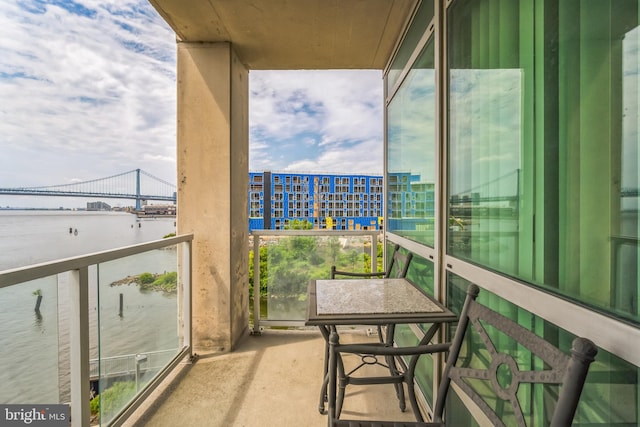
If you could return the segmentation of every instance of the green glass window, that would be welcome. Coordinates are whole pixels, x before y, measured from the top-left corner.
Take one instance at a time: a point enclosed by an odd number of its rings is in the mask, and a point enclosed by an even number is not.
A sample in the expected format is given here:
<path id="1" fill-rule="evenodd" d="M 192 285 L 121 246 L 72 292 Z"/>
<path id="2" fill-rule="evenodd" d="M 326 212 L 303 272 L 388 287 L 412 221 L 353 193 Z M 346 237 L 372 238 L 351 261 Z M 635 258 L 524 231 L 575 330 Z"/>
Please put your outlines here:
<path id="1" fill-rule="evenodd" d="M 447 10 L 448 82 L 448 143 L 449 173 L 448 199 L 449 229 L 446 251 L 457 257 L 552 290 L 612 314 L 638 322 L 639 282 L 638 274 L 639 202 L 640 82 L 640 23 L 638 0 L 564 1 L 522 1 L 456 0 Z"/>
<path id="2" fill-rule="evenodd" d="M 407 279 L 409 280 L 426 293 L 432 296 L 434 295 L 435 288 L 434 279 L 434 264 L 433 262 L 414 253 L 407 275 Z"/>
<path id="3" fill-rule="evenodd" d="M 520 274 L 520 259 L 524 263 L 531 261 L 531 251 L 526 253 L 520 242 L 529 237 L 525 230 L 531 229 L 531 218 L 521 207 L 523 163 L 528 128 L 527 119 L 533 116 L 532 106 L 527 103 L 527 85 L 532 74 L 526 58 L 534 53 L 527 33 L 518 23 L 525 12 L 523 2 L 500 2 L 500 13 L 489 13 L 489 1 L 470 2 L 465 0 L 456 2 L 449 10 L 449 190 L 449 228 L 448 251 L 452 254 L 501 271 L 516 275 Z"/>
<path id="4" fill-rule="evenodd" d="M 416 381 L 423 395 L 431 407 L 433 408 L 434 404 L 434 390 L 433 386 L 434 376 L 434 359 L 429 353 L 421 356 L 418 362 L 416 370 Z M 397 325 L 395 331 L 394 337 L 396 343 L 400 346 L 409 346 L 418 345 L 419 340 L 413 330 L 407 325 Z M 409 358 L 406 358 L 408 364 Z"/>
<path id="5" fill-rule="evenodd" d="M 407 275 L 407 279 L 428 294 L 434 296 L 434 266 L 433 262 L 414 253 Z M 416 372 L 416 381 L 428 403 L 433 406 L 434 391 L 433 387 L 434 375 L 434 358 L 429 355 L 425 355 L 420 358 Z M 394 339 L 397 344 L 406 346 L 417 345 L 419 341 L 413 329 L 407 325 L 397 325 L 395 330 Z M 420 324 L 416 326 L 425 333 L 432 324 Z M 387 253 L 393 252 L 393 245 L 387 245 Z"/>
<path id="6" fill-rule="evenodd" d="M 435 182 L 435 81 L 433 40 L 431 40 L 420 55 L 388 106 L 387 207 L 387 229 L 392 232 L 431 246 L 434 246 Z"/>
<path id="7" fill-rule="evenodd" d="M 468 282 L 450 272 L 455 271 L 472 281 L 479 268 L 489 270 L 528 284 L 640 326 L 639 302 L 640 174 L 640 0 L 451 0 L 442 7 L 445 36 L 437 46 L 432 40 L 422 50 L 417 35 L 407 36 L 387 75 L 387 193 L 386 230 L 427 247 L 435 247 L 437 232 L 443 232 L 446 267 L 416 257 L 407 277 L 431 293 L 444 285 L 447 304 L 455 311 L 460 309 Z M 640 409 L 639 368 L 600 348 L 596 363 L 592 364 L 576 417 L 575 425 L 637 425 Z M 485 290 L 480 302 L 530 329 L 568 353 L 572 334 Z M 519 395 L 533 426 L 547 426 L 548 402 L 553 401 L 554 389 L 543 386 L 525 388 Z M 454 393 L 447 400 L 448 421 L 471 426 L 473 417 Z M 423 208 L 414 191 L 442 193 L 447 208 L 442 212 Z M 419 369 L 419 382 L 428 399 L 433 398 L 432 380 L 437 371 L 430 363 Z M 536 358 L 500 340 L 502 350 L 513 352 L 524 364 L 537 365 Z M 407 344 L 415 342 L 415 327 L 397 329 L 396 340 Z M 445 82 L 443 103 L 436 105 L 436 73 Z M 504 418 L 510 422 L 509 403 L 494 401 Z M 465 363 L 483 363 L 481 352 L 470 352 Z M 434 269 L 446 271 L 442 284 L 433 283 Z M 465 349 L 472 351 L 478 340 L 471 334 Z M 504 280 L 504 296 L 512 295 L 510 280 Z M 441 160 L 446 177 L 440 182 L 437 166 Z M 438 144 L 443 143 L 443 159 L 435 159 Z M 434 230 L 434 219 L 444 213 L 439 230 Z M 584 312 L 581 323 L 597 319 Z M 417 56 L 414 64 L 400 66 Z M 443 68 L 434 73 L 434 62 Z M 491 276 L 479 275 L 480 283 Z"/>

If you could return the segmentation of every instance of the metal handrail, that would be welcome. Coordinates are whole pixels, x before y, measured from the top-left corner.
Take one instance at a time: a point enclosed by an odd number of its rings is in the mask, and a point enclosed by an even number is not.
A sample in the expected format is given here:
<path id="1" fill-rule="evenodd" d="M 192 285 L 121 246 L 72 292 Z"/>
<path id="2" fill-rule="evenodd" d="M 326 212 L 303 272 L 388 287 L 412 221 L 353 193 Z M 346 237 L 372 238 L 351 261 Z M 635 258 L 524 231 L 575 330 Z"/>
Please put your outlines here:
<path id="1" fill-rule="evenodd" d="M 117 375 L 130 374 L 135 372 L 136 357 L 142 354 L 148 357 L 147 369 L 159 369 L 164 366 L 158 364 L 159 356 L 173 355 L 177 352 L 175 348 L 165 350 L 147 351 L 143 353 L 122 355 L 92 359 L 90 361 L 90 376 L 93 378 L 100 376 L 107 377 L 113 375 Z M 161 357 L 159 359 L 166 359 Z"/>
<path id="2" fill-rule="evenodd" d="M 69 271 L 76 270 L 93 265 L 106 262 L 173 245 L 193 240 L 193 233 L 180 236 L 157 240 L 149 242 L 73 257 L 35 264 L 28 266 L 11 269 L 0 272 L 0 289 L 6 287 L 25 282 Z"/>

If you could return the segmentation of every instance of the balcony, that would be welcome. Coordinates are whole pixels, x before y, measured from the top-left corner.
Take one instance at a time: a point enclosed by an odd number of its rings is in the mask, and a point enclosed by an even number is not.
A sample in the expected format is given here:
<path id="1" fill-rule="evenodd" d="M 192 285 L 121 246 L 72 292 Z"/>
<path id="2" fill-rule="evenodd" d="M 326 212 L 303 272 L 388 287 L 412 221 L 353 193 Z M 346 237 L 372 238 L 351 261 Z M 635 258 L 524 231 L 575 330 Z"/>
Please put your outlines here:
<path id="1" fill-rule="evenodd" d="M 5 330 L 1 356 L 3 361 L 2 403 L 48 402 L 70 405 L 72 426 L 105 425 L 149 426 L 202 425 L 212 426 L 327 425 L 326 416 L 318 413 L 319 393 L 322 381 L 324 342 L 318 330 L 304 326 L 307 284 L 310 278 L 328 278 L 331 264 L 361 272 L 379 268 L 382 252 L 378 231 L 273 230 L 253 232 L 249 246 L 251 266 L 253 305 L 241 337 L 230 351 L 194 351 L 192 343 L 191 234 L 119 249 L 0 272 L 0 298 L 14 301 L 15 311 L 0 314 Z M 603 390 L 633 396 L 631 388 L 637 381 L 633 367 L 605 359 L 596 363 L 584 395 L 584 409 L 597 419 L 613 411 L 622 411 L 621 418 L 633 419 L 632 406 L 621 403 L 620 408 L 593 406 Z M 413 420 L 412 412 L 400 413 L 392 386 L 348 387 L 343 414 L 350 418 Z M 365 326 L 341 328 L 342 343 L 377 340 Z M 396 340 L 410 343 L 421 330 L 406 326 L 396 334 Z M 166 283 L 169 277 L 176 277 L 174 291 Z M 384 368 L 371 366 L 367 370 Z"/>
<path id="2" fill-rule="evenodd" d="M 318 330 L 304 326 L 307 282 L 312 278 L 329 278 L 330 264 L 361 271 L 380 268 L 382 249 L 378 231 L 273 230 L 253 232 L 249 248 L 253 256 L 253 306 L 242 336 L 230 351 L 194 351 L 192 343 L 191 280 L 191 234 L 84 256 L 0 272 L 0 298 L 14 300 L 15 311 L 0 314 L 8 338 L 2 348 L 3 369 L 2 403 L 43 402 L 69 404 L 74 426 L 103 425 L 151 426 L 200 425 L 216 426 L 327 425 L 326 416 L 318 413 L 319 396 L 325 344 Z M 614 408 L 595 404 L 603 391 L 633 396 L 634 368 L 604 354 L 604 358 L 596 363 L 582 399 L 589 417 L 603 421 L 612 409 L 621 410 L 620 418 L 633 419 L 632 404 Z M 414 419 L 410 410 L 401 414 L 391 386 L 348 387 L 343 414 L 348 418 Z M 343 343 L 377 339 L 366 326 L 341 328 Z M 406 327 L 396 333 L 397 341 L 409 342 L 421 333 L 419 328 Z M 174 271 L 177 278 L 175 293 L 163 287 L 161 278 Z M 140 289 L 145 274 L 155 279 L 144 289 Z M 89 401 L 97 394 L 101 397 L 99 406 Z M 520 317 L 531 316 L 522 311 Z"/>
<path id="3" fill-rule="evenodd" d="M 359 272 L 377 268 L 382 259 L 378 231 L 334 232 L 310 230 L 256 232 L 253 236 L 254 265 L 256 270 L 253 316 L 253 335 L 247 332 L 231 353 L 203 352 L 194 356 L 191 344 L 191 234 L 119 249 L 0 272 L 0 297 L 16 299 L 16 309 L 23 314 L 7 313 L 3 321 L 17 345 L 5 349 L 3 356 L 3 403 L 43 402 L 69 404 L 73 426 L 98 425 L 264 425 L 265 417 L 269 417 L 267 425 L 326 425 L 326 416 L 317 413 L 325 342 L 315 328 L 304 327 L 306 286 L 310 278 L 327 278 L 333 262 Z M 411 412 L 400 413 L 393 388 L 382 386 L 351 389 L 344 410 L 347 415 L 413 419 Z M 344 342 L 378 339 L 366 329 L 349 327 L 344 330 Z M 173 289 L 166 285 L 167 277 L 174 277 Z"/>

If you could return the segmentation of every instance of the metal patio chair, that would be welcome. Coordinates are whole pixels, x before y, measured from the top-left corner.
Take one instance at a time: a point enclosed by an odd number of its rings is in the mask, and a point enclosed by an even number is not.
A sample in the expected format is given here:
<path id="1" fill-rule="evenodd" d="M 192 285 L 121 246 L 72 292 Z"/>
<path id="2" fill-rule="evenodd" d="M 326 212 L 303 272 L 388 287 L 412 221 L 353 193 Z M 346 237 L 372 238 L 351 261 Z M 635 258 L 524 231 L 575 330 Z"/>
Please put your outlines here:
<path id="1" fill-rule="evenodd" d="M 363 273 L 343 271 L 337 269 L 335 265 L 331 267 L 331 279 L 334 279 L 336 275 L 347 276 L 357 278 L 370 278 L 374 277 L 397 278 L 405 278 L 413 255 L 411 252 L 404 254 L 400 251 L 400 244 L 395 244 L 393 253 L 387 269 L 381 272 Z M 394 268 L 397 264 L 397 268 L 394 274 Z"/>
<path id="2" fill-rule="evenodd" d="M 534 412 L 547 414 L 550 427 L 567 427 L 572 423 L 589 367 L 597 352 L 597 348 L 590 340 L 578 337 L 573 340 L 570 357 L 553 345 L 511 320 L 491 310 L 475 301 L 480 289 L 476 285 L 470 285 L 455 335 L 451 343 L 405 347 L 388 347 L 364 344 L 340 344 L 338 335 L 334 333 L 330 338 L 329 388 L 328 395 L 330 427 L 378 426 L 383 427 L 414 426 L 431 427 L 446 426 L 445 400 L 453 381 L 459 392 L 467 395 L 484 414 L 494 426 L 506 426 L 505 421 L 499 414 L 507 405 L 511 406 L 508 425 L 527 427 L 527 418 L 534 416 L 524 412 L 517 395 L 520 384 L 560 385 L 559 390 L 545 389 L 544 411 L 540 410 Z M 392 381 L 402 384 L 407 383 L 410 397 L 413 391 L 414 372 L 419 356 L 436 351 L 449 351 L 443 374 L 443 378 L 438 389 L 432 422 L 424 422 L 418 406 L 412 405 L 417 422 L 370 421 L 366 420 L 342 420 L 336 405 L 344 395 L 346 384 L 354 384 L 345 372 L 342 354 L 365 354 L 398 356 L 411 356 L 402 377 Z M 465 346 L 465 358 L 473 357 L 471 353 L 480 351 L 477 345 L 467 346 L 464 339 L 466 334 L 475 334 L 475 338 L 483 345 L 490 361 L 489 366 L 484 368 L 474 368 L 467 360 L 461 364 L 458 357 Z M 502 346 L 506 337 L 517 344 L 511 346 L 507 352 L 501 352 L 494 342 L 499 335 Z M 551 409 L 547 408 L 549 394 L 556 403 Z"/>

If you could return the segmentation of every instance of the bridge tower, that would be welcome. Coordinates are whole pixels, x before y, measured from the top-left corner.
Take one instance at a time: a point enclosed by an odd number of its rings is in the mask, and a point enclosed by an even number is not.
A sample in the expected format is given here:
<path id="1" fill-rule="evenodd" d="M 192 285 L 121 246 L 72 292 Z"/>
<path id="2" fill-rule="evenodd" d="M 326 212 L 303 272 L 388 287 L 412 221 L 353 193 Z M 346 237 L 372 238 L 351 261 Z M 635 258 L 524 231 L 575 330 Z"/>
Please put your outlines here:
<path id="1" fill-rule="evenodd" d="M 140 168 L 136 169 L 136 211 L 140 211 L 141 209 L 140 187 L 140 174 L 141 170 L 139 169 Z"/>

